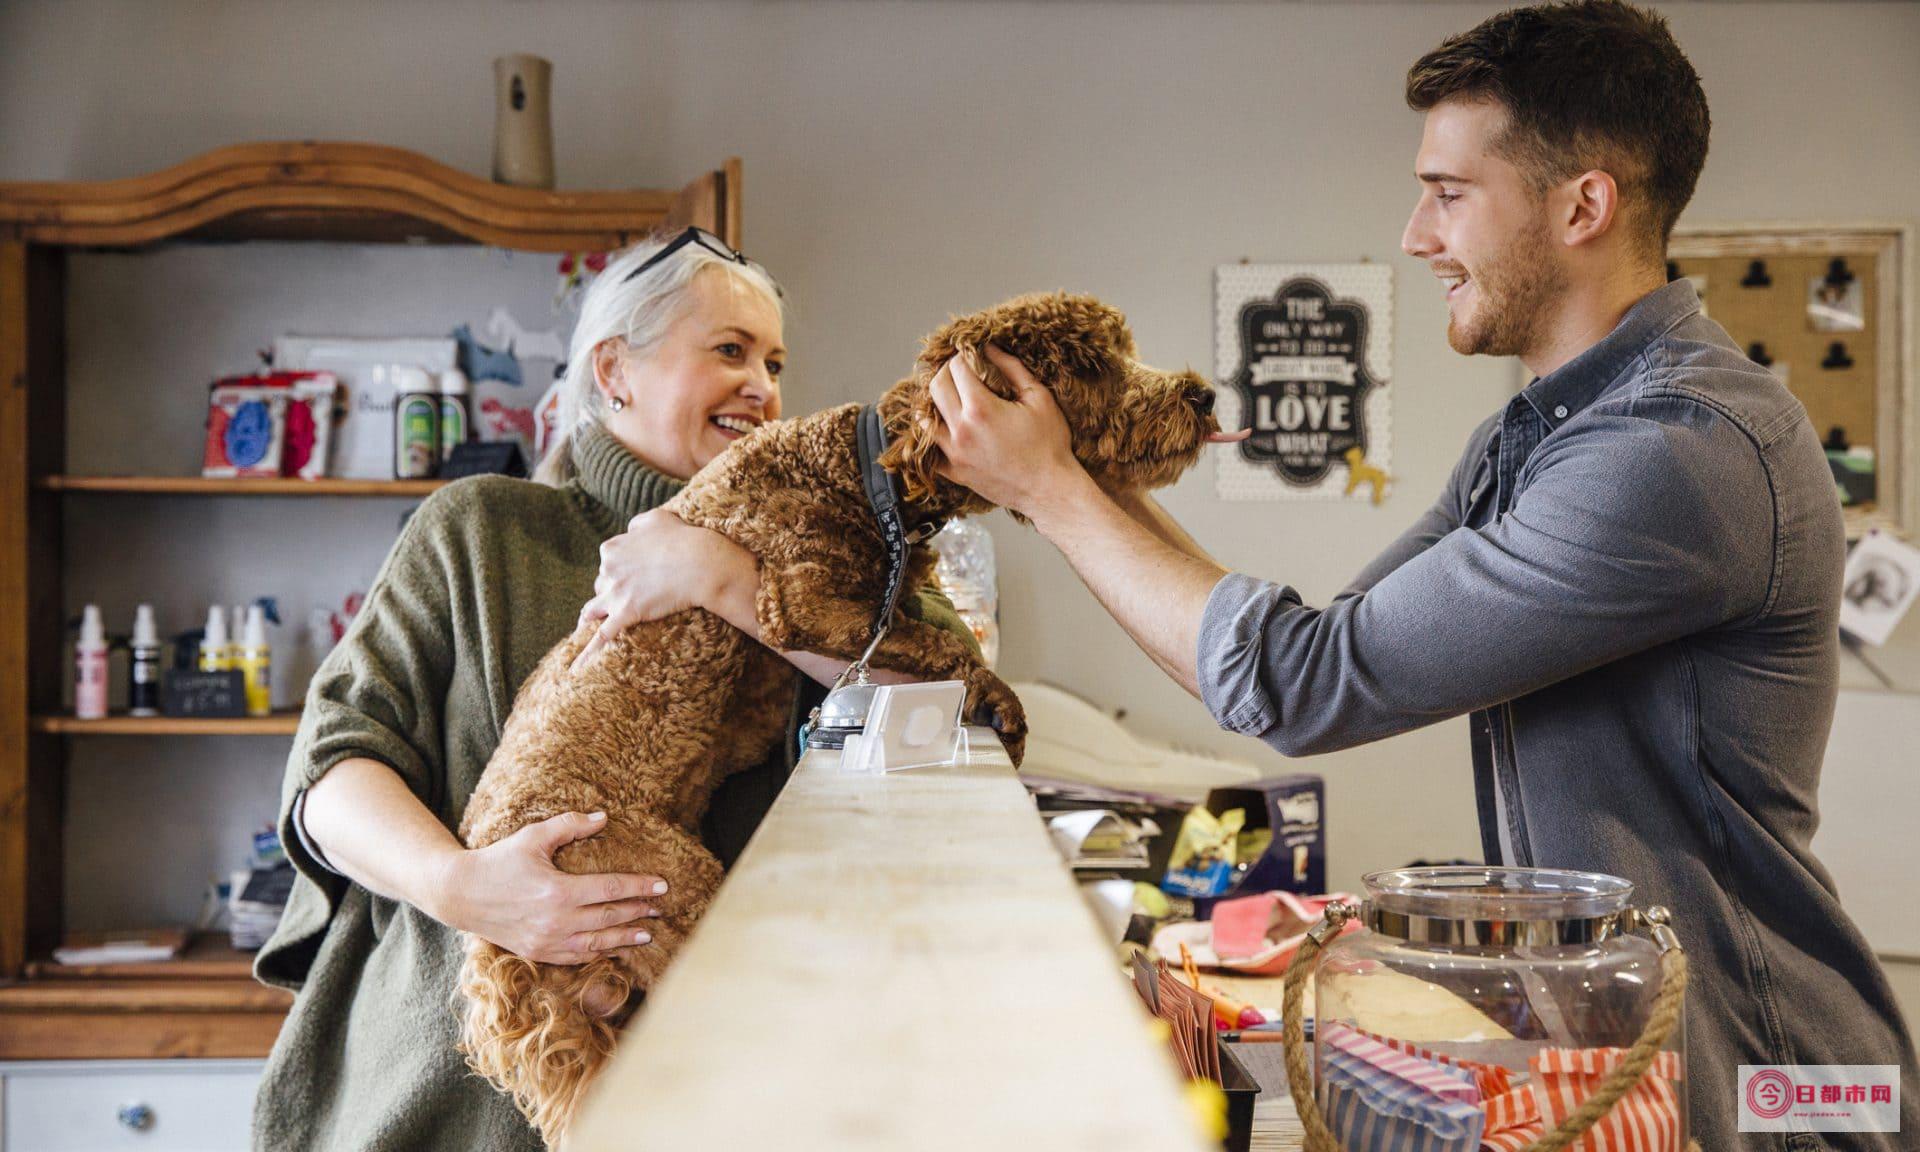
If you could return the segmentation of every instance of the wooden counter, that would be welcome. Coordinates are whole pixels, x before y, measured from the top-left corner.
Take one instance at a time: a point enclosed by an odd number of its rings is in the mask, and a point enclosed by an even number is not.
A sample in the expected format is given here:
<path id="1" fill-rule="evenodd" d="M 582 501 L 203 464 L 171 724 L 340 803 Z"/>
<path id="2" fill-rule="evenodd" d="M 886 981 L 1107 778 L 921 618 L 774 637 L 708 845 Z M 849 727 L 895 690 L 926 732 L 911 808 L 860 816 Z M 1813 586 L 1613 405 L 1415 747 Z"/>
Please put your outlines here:
<path id="1" fill-rule="evenodd" d="M 971 764 L 874 776 L 842 774 L 837 753 L 816 750 L 804 758 L 690 942 L 629 1033 L 577 1122 L 569 1152 L 626 1149 L 969 1149 L 1195 1152 L 1205 1147 L 1182 1100 L 1174 1066 L 1044 831 L 1032 802 L 991 733 L 975 729 Z"/>

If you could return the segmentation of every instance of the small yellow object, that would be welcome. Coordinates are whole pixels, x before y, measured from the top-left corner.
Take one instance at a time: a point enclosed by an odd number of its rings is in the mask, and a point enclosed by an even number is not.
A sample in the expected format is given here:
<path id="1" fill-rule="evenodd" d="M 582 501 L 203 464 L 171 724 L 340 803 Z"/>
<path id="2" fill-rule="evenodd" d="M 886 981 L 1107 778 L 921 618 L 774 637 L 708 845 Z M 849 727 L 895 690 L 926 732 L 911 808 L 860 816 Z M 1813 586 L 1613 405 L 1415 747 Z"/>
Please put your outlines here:
<path id="1" fill-rule="evenodd" d="M 1383 470 L 1367 462 L 1363 452 L 1358 446 L 1347 450 L 1343 457 L 1348 466 L 1348 480 L 1344 491 L 1344 495 L 1352 495 L 1356 488 L 1364 484 L 1372 487 L 1371 503 L 1378 506 L 1382 501 L 1385 489 L 1391 482 L 1391 477 Z"/>
<path id="2" fill-rule="evenodd" d="M 1165 918 L 1171 914 L 1171 904 L 1167 896 L 1156 886 L 1143 882 L 1136 882 L 1134 887 L 1133 908 L 1137 911 L 1143 913 L 1156 920 Z"/>
<path id="3" fill-rule="evenodd" d="M 1183 868 L 1193 861 L 1207 862 L 1223 860 L 1230 865 L 1236 862 L 1235 853 L 1236 841 L 1246 818 L 1244 809 L 1232 809 L 1216 817 L 1204 807 L 1194 807 L 1185 817 L 1169 862 L 1169 869 Z"/>
<path id="4" fill-rule="evenodd" d="M 1183 1094 L 1191 1117 L 1204 1138 L 1213 1144 L 1224 1140 L 1228 1132 L 1227 1098 L 1220 1086 L 1207 1079 L 1185 1081 Z"/>

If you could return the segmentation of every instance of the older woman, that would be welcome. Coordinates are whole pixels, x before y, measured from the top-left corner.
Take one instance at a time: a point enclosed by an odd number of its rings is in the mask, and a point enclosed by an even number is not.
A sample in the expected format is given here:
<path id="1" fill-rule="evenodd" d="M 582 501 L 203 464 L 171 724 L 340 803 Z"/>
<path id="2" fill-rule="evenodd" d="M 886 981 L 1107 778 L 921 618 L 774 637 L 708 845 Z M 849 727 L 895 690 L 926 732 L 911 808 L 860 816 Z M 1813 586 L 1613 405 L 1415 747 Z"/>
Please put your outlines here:
<path id="1" fill-rule="evenodd" d="M 764 271 L 707 234 L 691 229 L 669 242 L 642 245 L 615 258 L 587 292 L 571 345 L 560 426 L 571 431 L 550 453 L 537 484 L 487 476 L 450 485 L 423 503 L 398 539 L 352 629 L 315 676 L 286 773 L 280 828 L 298 877 L 283 921 L 255 963 L 259 979 L 299 992 L 265 1069 L 254 1120 L 256 1147 L 321 1149 L 538 1148 L 541 1142 L 509 1100 L 466 1070 L 455 1048 L 454 996 L 461 930 L 543 963 L 579 963 L 600 950 L 648 943 L 649 901 L 666 883 L 645 875 L 566 875 L 551 863 L 556 848 L 599 831 L 600 814 L 565 813 L 483 849 L 467 850 L 451 832 L 493 751 L 520 683 L 585 612 L 615 627 L 636 616 L 706 606 L 755 636 L 752 557 L 663 513 L 640 519 L 751 427 L 779 417 L 784 356 L 780 291 Z M 791 752 L 734 779 L 716 796 L 704 832 L 725 863 L 735 857 L 791 769 Z M 965 635 L 950 606 L 929 592 L 916 608 Z M 821 656 L 788 655 L 816 679 L 829 681 L 842 665 Z M 796 723 L 819 690 L 796 692 Z"/>

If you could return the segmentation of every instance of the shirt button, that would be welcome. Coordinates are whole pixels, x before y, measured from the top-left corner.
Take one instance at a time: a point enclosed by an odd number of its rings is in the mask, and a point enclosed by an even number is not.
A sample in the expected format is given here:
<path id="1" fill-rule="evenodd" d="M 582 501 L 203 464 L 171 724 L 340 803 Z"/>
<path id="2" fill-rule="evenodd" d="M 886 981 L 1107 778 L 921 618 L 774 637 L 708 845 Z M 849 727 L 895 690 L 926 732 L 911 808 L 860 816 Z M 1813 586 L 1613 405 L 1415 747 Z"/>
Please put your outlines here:
<path id="1" fill-rule="evenodd" d="M 1565 419 L 1568 414 L 1568 409 L 1564 404 L 1554 407 L 1553 414 L 1556 419 Z"/>

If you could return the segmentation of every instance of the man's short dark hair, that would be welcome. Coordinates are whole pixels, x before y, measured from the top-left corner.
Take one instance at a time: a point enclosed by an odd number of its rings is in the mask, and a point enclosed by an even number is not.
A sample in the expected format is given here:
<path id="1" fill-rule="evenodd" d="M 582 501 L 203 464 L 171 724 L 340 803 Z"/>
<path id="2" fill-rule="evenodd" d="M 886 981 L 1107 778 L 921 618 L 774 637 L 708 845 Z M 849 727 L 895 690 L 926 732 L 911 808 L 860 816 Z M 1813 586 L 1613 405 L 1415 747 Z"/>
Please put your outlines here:
<path id="1" fill-rule="evenodd" d="M 1448 100 L 1489 101 L 1505 106 L 1509 124 L 1496 146 L 1538 190 L 1596 167 L 1608 172 L 1622 188 L 1622 204 L 1653 250 L 1662 254 L 1675 223 L 1692 196 L 1708 150 L 1710 116 L 1699 78 L 1661 16 L 1618 0 L 1579 0 L 1503 11 L 1420 57 L 1407 74 L 1406 98 L 1413 110 L 1424 112 Z"/>

